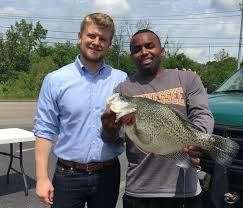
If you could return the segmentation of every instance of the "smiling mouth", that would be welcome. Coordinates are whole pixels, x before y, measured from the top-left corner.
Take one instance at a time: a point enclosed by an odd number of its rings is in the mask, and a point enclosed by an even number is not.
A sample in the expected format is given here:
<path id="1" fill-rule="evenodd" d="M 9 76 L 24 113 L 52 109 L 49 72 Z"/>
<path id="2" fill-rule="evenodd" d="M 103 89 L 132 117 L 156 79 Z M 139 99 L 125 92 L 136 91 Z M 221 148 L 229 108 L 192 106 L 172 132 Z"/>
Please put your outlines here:
<path id="1" fill-rule="evenodd" d="M 88 48 L 94 53 L 99 53 L 101 50 L 94 48 Z"/>
<path id="2" fill-rule="evenodd" d="M 144 59 L 143 61 L 142 59 L 142 64 L 145 65 L 147 65 L 151 63 L 152 61 L 152 59 Z"/>

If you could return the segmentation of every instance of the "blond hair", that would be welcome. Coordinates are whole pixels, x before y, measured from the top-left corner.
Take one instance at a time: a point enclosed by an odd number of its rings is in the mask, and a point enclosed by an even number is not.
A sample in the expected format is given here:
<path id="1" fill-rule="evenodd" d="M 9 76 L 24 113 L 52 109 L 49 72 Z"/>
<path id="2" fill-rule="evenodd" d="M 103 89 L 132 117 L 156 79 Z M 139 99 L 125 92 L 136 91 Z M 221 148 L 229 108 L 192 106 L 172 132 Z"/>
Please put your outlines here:
<path id="1" fill-rule="evenodd" d="M 113 20 L 109 15 L 102 13 L 93 13 L 84 17 L 84 18 L 81 24 L 80 28 L 80 32 L 82 33 L 87 25 L 94 24 L 103 28 L 106 29 L 110 30 L 112 34 L 111 39 L 112 39 L 115 32 L 115 28 Z"/>

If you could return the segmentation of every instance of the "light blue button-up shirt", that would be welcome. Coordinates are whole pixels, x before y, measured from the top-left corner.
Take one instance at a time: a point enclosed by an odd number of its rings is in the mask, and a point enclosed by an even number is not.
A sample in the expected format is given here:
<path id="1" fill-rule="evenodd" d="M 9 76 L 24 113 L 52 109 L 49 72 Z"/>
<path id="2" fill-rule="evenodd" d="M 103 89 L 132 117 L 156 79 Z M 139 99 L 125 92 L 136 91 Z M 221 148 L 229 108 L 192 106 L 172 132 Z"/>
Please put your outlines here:
<path id="1" fill-rule="evenodd" d="M 99 71 L 95 74 L 90 73 L 80 61 L 78 56 L 74 63 L 67 65 L 62 68 L 47 75 L 43 82 L 38 101 L 37 110 L 34 123 L 34 133 L 36 136 L 52 140 L 58 135 L 57 139 L 55 140 L 54 153 L 57 157 L 64 159 L 81 163 L 86 163 L 104 161 L 114 158 L 123 152 L 124 148 L 123 143 L 119 146 L 113 146 L 102 141 L 100 132 L 101 126 L 101 115 L 106 108 L 106 99 L 111 96 L 115 87 L 127 78 L 127 73 L 114 69 L 110 65 L 103 64 Z"/>

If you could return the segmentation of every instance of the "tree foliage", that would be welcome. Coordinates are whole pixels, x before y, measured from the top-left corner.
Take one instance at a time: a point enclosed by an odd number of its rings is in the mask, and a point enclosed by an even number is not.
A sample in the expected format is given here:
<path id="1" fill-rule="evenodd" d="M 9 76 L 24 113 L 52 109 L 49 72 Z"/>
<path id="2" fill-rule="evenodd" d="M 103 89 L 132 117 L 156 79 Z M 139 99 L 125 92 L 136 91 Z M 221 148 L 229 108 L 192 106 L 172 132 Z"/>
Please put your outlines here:
<path id="1" fill-rule="evenodd" d="M 79 48 L 77 44 L 72 44 L 71 42 L 50 44 L 44 43 L 47 34 L 47 30 L 43 28 L 39 21 L 34 27 L 32 23 L 27 23 L 24 19 L 19 22 L 16 22 L 15 26 L 11 26 L 6 33 L 6 40 L 0 36 L 0 97 L 29 97 L 36 98 L 39 92 L 41 84 L 45 75 L 50 72 L 74 61 L 79 52 Z M 179 44 L 174 51 L 167 49 L 167 54 L 163 59 L 161 64 L 166 68 L 174 69 L 175 68 L 189 68 L 196 72 L 201 78 L 205 87 L 212 83 L 219 84 L 223 82 L 236 68 L 237 62 L 235 58 L 230 56 L 224 49 L 213 55 L 215 60 L 204 64 L 197 63 L 181 52 Z M 128 50 L 129 39 L 133 33 L 131 25 L 127 24 L 120 26 L 115 35 L 111 46 L 105 58 L 106 63 L 111 65 L 126 72 L 131 76 L 136 73 L 136 69 L 135 65 L 131 59 Z M 151 28 L 150 22 L 140 20 L 136 26 L 137 29 L 146 28 Z M 167 36 L 165 46 L 169 40 Z"/>
<path id="2" fill-rule="evenodd" d="M 2 40 L 0 44 L 1 55 L 1 74 L 0 81 L 7 81 L 11 78 L 16 78 L 18 72 L 28 72 L 30 69 L 31 58 L 31 54 L 38 46 L 42 40 L 46 38 L 47 30 L 46 31 L 38 21 L 34 27 L 32 23 L 28 23 L 24 20 L 19 21 L 21 22 L 16 22 L 15 26 L 11 26 L 9 30 L 6 33 L 6 40 L 4 41 Z"/>

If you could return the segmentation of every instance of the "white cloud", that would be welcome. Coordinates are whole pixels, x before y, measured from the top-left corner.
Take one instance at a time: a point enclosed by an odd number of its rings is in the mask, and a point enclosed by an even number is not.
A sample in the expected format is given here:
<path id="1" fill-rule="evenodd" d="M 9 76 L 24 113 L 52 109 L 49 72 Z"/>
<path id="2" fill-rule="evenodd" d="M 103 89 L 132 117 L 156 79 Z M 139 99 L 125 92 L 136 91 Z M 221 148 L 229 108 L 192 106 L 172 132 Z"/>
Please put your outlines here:
<path id="1" fill-rule="evenodd" d="M 98 8 L 100 12 L 101 11 L 102 11 L 112 15 L 123 15 L 127 14 L 130 9 L 130 5 L 128 4 L 127 0 L 97 0 L 93 0 L 94 4 L 97 10 Z"/>
<path id="2" fill-rule="evenodd" d="M 89 0 L 62 0 L 59 2 L 71 5 L 78 4 L 85 4 L 89 3 Z"/>
<path id="3" fill-rule="evenodd" d="M 211 0 L 211 6 L 216 9 L 228 10 L 232 10 L 238 8 L 239 10 L 239 1 L 241 0 Z"/>
<path id="4" fill-rule="evenodd" d="M 29 12 L 21 10 L 18 10 L 13 7 L 12 7 L 6 6 L 8 7 L 0 8 L 0 14 L 16 15 L 26 15 L 30 14 Z"/>
<path id="5" fill-rule="evenodd" d="M 227 24 L 228 25 L 224 25 L 222 29 L 222 33 L 220 34 L 224 34 L 226 36 L 231 36 L 238 37 L 240 33 L 240 27 L 239 25 L 235 25 Z"/>
<path id="6" fill-rule="evenodd" d="M 186 48 L 188 49 L 184 49 L 183 52 L 192 59 L 194 60 L 198 60 L 204 52 L 202 49 L 196 48 Z"/>

